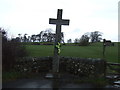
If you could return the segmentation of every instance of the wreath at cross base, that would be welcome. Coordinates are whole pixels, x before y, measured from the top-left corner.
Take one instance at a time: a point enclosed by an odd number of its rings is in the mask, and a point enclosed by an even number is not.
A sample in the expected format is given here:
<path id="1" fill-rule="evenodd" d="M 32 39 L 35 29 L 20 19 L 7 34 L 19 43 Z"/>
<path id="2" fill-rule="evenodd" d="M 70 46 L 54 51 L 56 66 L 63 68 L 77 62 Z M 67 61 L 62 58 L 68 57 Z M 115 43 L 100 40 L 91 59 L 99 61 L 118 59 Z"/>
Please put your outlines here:
<path id="1" fill-rule="evenodd" d="M 58 50 L 58 54 L 60 54 L 61 50 L 60 51 L 61 44 L 58 42 L 56 46 L 56 47 Z"/>

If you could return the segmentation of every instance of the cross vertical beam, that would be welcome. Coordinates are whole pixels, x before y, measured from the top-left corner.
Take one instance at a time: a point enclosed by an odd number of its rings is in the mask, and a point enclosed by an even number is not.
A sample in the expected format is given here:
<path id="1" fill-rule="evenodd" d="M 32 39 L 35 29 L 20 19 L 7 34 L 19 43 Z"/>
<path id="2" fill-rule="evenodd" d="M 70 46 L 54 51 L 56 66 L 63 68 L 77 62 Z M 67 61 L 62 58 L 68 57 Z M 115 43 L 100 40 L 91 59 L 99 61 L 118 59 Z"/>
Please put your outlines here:
<path id="1" fill-rule="evenodd" d="M 53 72 L 55 73 L 59 72 L 59 64 L 60 56 L 59 58 L 58 48 L 55 46 L 59 44 L 58 43 L 62 42 L 61 41 L 61 25 L 69 25 L 69 20 L 65 19 L 62 19 L 62 9 L 58 9 L 57 14 L 57 19 L 51 18 L 49 20 L 49 24 L 55 24 L 56 26 L 56 33 L 55 37 L 54 50 L 53 64 L 52 69 L 53 67 Z"/>

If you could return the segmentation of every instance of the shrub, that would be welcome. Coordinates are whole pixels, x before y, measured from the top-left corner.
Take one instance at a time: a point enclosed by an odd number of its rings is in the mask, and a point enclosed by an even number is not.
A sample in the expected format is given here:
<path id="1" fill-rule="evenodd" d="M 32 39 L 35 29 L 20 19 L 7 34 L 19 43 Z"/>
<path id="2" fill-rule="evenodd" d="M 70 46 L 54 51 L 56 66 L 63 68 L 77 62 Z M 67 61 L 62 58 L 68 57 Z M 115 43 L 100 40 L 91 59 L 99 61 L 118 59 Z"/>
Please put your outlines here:
<path id="1" fill-rule="evenodd" d="M 7 37 L 6 33 L 4 34 L 2 34 L 2 64 L 3 68 L 2 69 L 6 71 L 8 71 L 12 70 L 16 62 L 15 60 L 19 57 L 23 57 L 27 55 L 27 53 L 25 49 L 25 46 L 21 45 L 23 44 L 19 42 L 9 41 L 8 42 Z"/>
<path id="2" fill-rule="evenodd" d="M 2 46 L 2 58 L 3 62 L 2 60 L 3 64 L 3 70 L 10 71 L 8 70 L 12 69 L 15 63 L 15 60 L 19 57 L 23 57 L 27 55 L 25 48 L 22 44 L 21 46 L 21 43 L 11 42 L 5 42 L 7 43 L 3 43 Z"/>
<path id="3" fill-rule="evenodd" d="M 81 41 L 79 45 L 82 46 L 88 46 L 89 44 L 89 42 L 88 42 L 84 40 L 85 41 Z"/>

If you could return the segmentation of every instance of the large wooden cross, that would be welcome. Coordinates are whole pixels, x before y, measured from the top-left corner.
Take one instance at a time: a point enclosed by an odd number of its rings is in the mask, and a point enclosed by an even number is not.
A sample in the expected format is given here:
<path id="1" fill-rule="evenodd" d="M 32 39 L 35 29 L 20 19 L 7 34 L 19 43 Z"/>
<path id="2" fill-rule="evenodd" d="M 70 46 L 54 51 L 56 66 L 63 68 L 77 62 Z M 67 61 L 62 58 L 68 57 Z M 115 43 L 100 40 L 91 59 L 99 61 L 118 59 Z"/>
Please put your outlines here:
<path id="1" fill-rule="evenodd" d="M 57 15 L 57 19 L 51 18 L 49 20 L 49 24 L 55 24 L 56 26 L 56 33 L 55 38 L 54 49 L 54 53 L 53 64 L 52 69 L 53 67 L 53 72 L 55 73 L 59 72 L 59 56 L 60 50 L 59 52 L 60 48 L 59 45 L 60 47 L 61 37 L 61 25 L 69 25 L 69 20 L 65 19 L 62 19 L 62 9 L 58 9 Z M 57 46 L 58 46 L 58 47 L 57 48 Z"/>

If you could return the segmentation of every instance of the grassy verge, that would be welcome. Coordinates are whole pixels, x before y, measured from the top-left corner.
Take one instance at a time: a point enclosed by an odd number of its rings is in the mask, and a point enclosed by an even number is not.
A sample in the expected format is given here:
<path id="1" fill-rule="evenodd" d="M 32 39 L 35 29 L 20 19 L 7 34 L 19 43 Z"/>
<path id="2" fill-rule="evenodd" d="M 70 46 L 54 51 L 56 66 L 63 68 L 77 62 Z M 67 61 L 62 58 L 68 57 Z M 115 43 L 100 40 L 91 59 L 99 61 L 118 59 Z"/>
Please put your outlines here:
<path id="1" fill-rule="evenodd" d="M 85 83 L 92 84 L 96 86 L 97 87 L 103 87 L 109 84 L 108 83 L 108 82 L 105 78 L 101 77 L 97 78 L 93 77 L 95 78 L 85 78 L 74 80 L 73 81 L 73 82 L 78 84 Z"/>
<path id="2" fill-rule="evenodd" d="M 10 71 L 12 72 L 3 72 L 2 75 L 2 82 L 6 82 L 13 81 L 19 79 L 21 79 L 26 78 L 24 79 L 28 78 L 39 77 L 41 77 L 39 76 L 45 73 L 25 73 Z"/>
<path id="3" fill-rule="evenodd" d="M 97 78 L 99 77 L 96 78 L 96 77 L 87 78 L 89 77 L 83 77 L 85 78 L 71 79 L 72 78 L 68 79 L 66 80 L 68 81 L 64 80 L 65 83 L 69 83 L 82 84 L 86 83 L 94 85 L 98 87 L 103 87 L 108 84 L 108 82 L 105 78 L 101 77 Z M 30 78 L 41 77 L 39 76 L 45 73 L 40 74 L 40 73 L 35 74 L 37 73 L 27 73 L 13 72 L 4 72 L 3 75 L 3 80 L 2 78 L 3 82 L 3 83 L 13 81 L 19 79 L 25 79 L 23 78 L 28 79 Z"/>
<path id="4" fill-rule="evenodd" d="M 20 78 L 24 76 L 24 75 L 21 74 L 23 73 L 15 72 L 3 72 L 2 75 L 2 81 L 5 82 L 15 80 Z"/>

